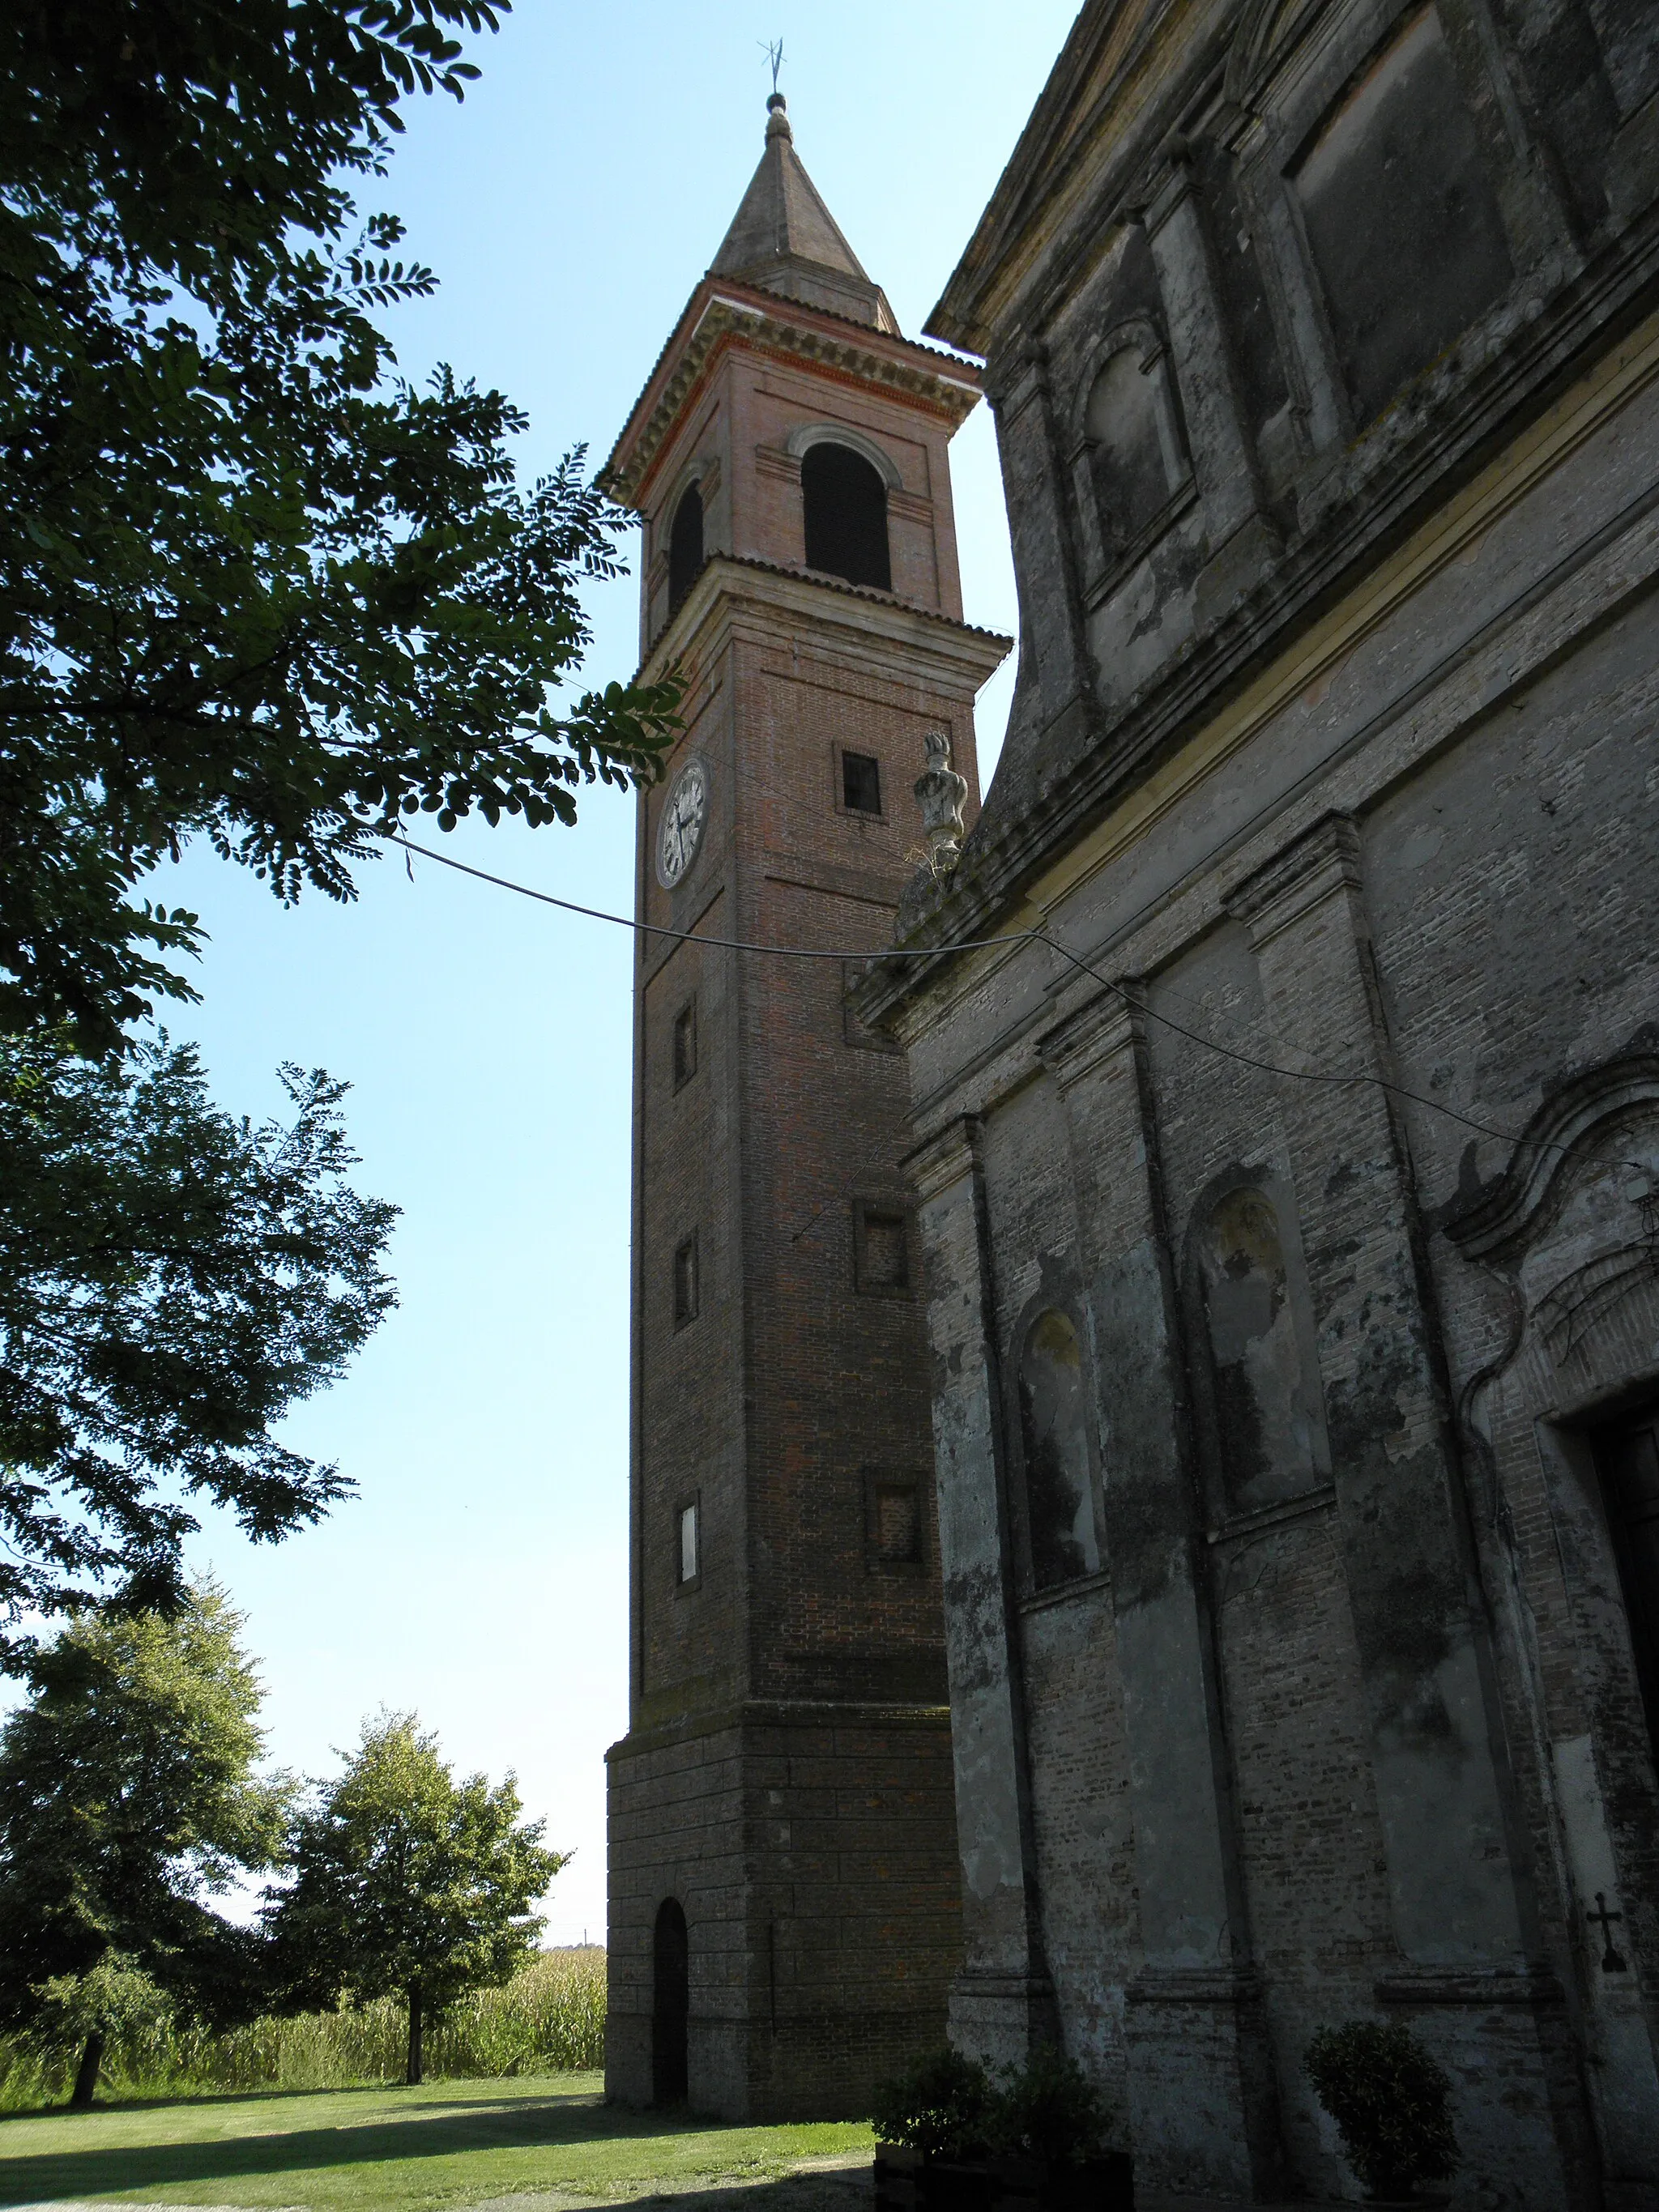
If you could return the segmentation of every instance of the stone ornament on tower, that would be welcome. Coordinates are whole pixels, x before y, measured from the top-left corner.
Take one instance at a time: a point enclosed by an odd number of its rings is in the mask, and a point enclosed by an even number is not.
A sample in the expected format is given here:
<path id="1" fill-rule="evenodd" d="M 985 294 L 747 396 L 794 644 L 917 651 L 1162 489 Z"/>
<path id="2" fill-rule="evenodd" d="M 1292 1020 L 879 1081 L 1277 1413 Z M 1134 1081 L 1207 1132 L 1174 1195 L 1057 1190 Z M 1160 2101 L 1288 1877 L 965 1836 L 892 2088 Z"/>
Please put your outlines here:
<path id="1" fill-rule="evenodd" d="M 965 779 L 951 767 L 951 742 L 947 731 L 935 728 L 925 735 L 927 766 L 914 786 L 927 838 L 927 864 L 937 877 L 953 869 L 958 861 L 965 830 L 962 810 L 969 788 Z"/>

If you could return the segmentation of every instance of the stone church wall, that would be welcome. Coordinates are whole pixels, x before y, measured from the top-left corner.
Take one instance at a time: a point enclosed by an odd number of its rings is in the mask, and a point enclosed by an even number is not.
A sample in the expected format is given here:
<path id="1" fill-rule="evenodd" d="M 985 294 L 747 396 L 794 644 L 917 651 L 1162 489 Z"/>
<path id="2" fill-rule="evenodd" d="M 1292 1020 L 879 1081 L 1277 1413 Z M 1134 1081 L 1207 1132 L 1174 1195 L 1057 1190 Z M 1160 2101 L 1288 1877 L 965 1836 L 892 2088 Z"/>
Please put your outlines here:
<path id="1" fill-rule="evenodd" d="M 912 889 L 904 944 L 854 1000 L 907 1046 L 933 1353 L 933 1416 L 967 1942 L 951 2005 L 957 2039 L 1000 2060 L 1057 2034 L 1111 2092 L 1149 2185 L 1256 2197 L 1358 2192 L 1302 2063 L 1313 2030 L 1354 2016 L 1404 2021 L 1449 2069 L 1462 2156 L 1455 2202 L 1532 2211 L 1659 2203 L 1659 1706 L 1642 1697 L 1643 1592 L 1617 1533 L 1606 1438 L 1659 1399 L 1659 44 L 1651 9 L 1266 3 L 1243 9 L 1089 7 L 931 327 L 988 358 L 1022 601 L 1022 668 L 1004 755 L 954 875 Z M 952 942 L 1024 931 L 1013 947 L 952 955 Z"/>

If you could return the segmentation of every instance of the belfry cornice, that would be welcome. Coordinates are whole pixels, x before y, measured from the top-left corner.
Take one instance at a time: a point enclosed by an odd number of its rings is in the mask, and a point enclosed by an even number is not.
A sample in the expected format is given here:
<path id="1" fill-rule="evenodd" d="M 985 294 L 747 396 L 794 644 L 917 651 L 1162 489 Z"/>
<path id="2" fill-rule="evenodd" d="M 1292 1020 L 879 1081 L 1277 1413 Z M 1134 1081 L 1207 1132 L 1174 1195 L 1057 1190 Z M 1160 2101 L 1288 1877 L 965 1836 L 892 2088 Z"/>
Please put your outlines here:
<path id="1" fill-rule="evenodd" d="M 724 347 L 734 344 L 798 361 L 927 409 L 957 427 L 981 396 L 979 372 L 974 363 L 766 292 L 705 278 L 683 314 L 597 482 L 619 504 L 636 507 L 644 495 L 671 429 Z"/>

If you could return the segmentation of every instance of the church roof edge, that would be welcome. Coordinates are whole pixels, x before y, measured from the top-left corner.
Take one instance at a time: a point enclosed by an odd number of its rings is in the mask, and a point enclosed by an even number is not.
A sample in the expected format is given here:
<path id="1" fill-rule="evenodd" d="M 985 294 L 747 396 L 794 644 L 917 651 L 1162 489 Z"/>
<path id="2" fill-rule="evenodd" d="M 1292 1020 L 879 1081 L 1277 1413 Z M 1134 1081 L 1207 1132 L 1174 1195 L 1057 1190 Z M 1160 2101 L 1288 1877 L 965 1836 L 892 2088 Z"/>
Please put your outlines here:
<path id="1" fill-rule="evenodd" d="M 1103 63 L 1114 78 L 1127 63 L 1127 55 L 1109 56 L 1112 42 L 1139 31 L 1143 37 L 1156 33 L 1156 23 L 1132 20 L 1158 16 L 1158 9 L 1134 9 L 1124 0 L 1085 0 L 963 253 L 923 326 L 924 334 L 982 357 L 991 343 L 987 306 L 1012 256 L 1040 215 L 1064 194 L 1089 133 L 1073 126 L 1092 93 L 1098 106 Z M 1070 136 L 1072 158 L 1055 159 L 1056 143 Z"/>

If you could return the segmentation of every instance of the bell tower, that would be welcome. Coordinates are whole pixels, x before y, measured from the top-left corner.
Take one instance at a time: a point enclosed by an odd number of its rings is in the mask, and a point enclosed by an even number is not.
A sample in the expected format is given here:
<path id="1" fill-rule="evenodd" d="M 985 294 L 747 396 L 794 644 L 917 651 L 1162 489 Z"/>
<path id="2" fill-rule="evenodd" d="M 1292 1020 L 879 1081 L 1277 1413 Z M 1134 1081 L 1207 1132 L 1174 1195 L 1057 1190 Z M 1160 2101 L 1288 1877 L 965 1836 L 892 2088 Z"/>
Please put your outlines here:
<path id="1" fill-rule="evenodd" d="M 907 1146 L 905 1063 L 844 1004 L 848 974 L 887 942 L 923 836 L 912 788 L 941 732 L 976 808 L 973 703 L 1009 642 L 963 623 L 947 460 L 950 437 L 980 396 L 972 367 L 905 339 L 796 156 L 782 95 L 772 94 L 763 157 L 713 265 L 690 296 L 601 477 L 642 520 L 641 663 L 647 679 L 677 668 L 686 683 L 684 736 L 639 812 L 636 915 L 683 937 L 638 937 L 635 1010 L 630 1729 L 610 1753 L 610 2093 L 738 2118 L 858 2112 L 878 2076 L 942 2037 L 960 1929 L 927 1352 L 915 1236 L 898 1160 Z"/>

